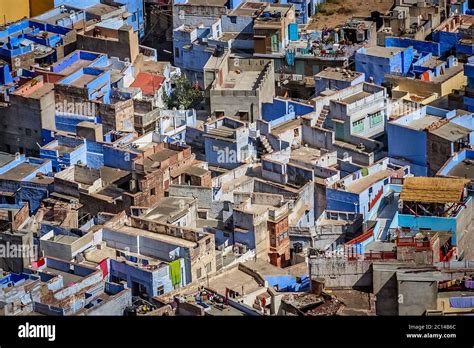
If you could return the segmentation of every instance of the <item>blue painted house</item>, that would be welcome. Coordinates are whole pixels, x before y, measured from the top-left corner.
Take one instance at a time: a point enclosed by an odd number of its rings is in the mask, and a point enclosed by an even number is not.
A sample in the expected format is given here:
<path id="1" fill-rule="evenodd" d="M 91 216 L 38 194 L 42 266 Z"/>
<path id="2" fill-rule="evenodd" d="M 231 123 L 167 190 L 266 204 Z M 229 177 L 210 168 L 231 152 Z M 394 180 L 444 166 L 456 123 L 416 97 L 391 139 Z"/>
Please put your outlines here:
<path id="1" fill-rule="evenodd" d="M 370 167 L 360 169 L 350 174 L 326 189 L 327 210 L 341 211 L 358 213 L 363 215 L 364 220 L 372 220 L 376 218 L 382 199 L 388 192 L 392 176 L 400 175 L 399 172 L 388 167 L 389 161 L 387 158 Z M 409 173 L 408 168 L 401 168 L 404 175 Z"/>
<path id="2" fill-rule="evenodd" d="M 470 112 L 474 112 L 474 57 L 470 57 L 467 64 L 464 65 L 464 73 L 467 78 L 467 84 L 465 92 L 466 92 L 464 98 L 464 103 L 466 104 L 467 108 Z"/>
<path id="3" fill-rule="evenodd" d="M 12 155 L 5 153 L 0 153 L 0 204 L 20 204 L 28 201 L 31 213 L 36 212 L 40 205 L 41 201 L 49 196 L 49 193 L 53 191 L 53 178 L 49 176 L 52 172 L 52 164 L 50 160 L 27 157 L 24 154 Z"/>
<path id="4" fill-rule="evenodd" d="M 406 75 L 409 71 L 414 59 L 414 52 L 413 47 L 408 47 L 404 48 L 398 47 L 384 47 L 374 46 L 376 47 L 360 48 L 355 55 L 355 63 L 356 71 L 364 73 L 367 81 L 380 85 L 384 82 L 384 75 L 389 74 Z"/>
<path id="5" fill-rule="evenodd" d="M 133 27 L 134 31 L 137 32 L 140 38 L 143 38 L 145 34 L 144 3 L 144 0 L 114 0 L 117 5 L 123 5 L 126 7 L 126 11 L 130 14 L 127 18 L 126 23 Z M 64 5 L 72 7 L 83 10 L 87 10 L 89 8 L 97 5 L 101 3 L 101 0 L 55 0 L 54 7 L 58 7 Z"/>

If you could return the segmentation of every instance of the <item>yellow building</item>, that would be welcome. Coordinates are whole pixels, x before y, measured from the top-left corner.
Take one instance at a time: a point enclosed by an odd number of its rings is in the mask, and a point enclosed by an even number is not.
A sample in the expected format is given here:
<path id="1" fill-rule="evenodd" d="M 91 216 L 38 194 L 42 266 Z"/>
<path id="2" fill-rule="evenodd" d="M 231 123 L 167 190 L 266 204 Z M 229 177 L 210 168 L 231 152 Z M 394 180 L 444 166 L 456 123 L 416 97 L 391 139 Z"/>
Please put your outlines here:
<path id="1" fill-rule="evenodd" d="M 42 14 L 54 8 L 54 0 L 29 0 L 30 4 L 30 17 L 34 17 Z"/>
<path id="2" fill-rule="evenodd" d="M 19 20 L 25 17 L 29 17 L 30 13 L 30 2 L 35 0 L 0 0 L 0 24 L 3 25 L 7 23 L 14 22 Z"/>

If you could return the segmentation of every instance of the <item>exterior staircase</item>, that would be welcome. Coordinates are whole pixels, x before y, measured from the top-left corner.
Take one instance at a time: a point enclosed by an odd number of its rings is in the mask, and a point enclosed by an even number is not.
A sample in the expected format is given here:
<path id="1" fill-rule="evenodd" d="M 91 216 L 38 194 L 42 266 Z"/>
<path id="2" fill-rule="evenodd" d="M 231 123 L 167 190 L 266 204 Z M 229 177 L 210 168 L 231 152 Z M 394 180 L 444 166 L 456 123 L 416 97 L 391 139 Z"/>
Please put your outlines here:
<path id="1" fill-rule="evenodd" d="M 330 110 L 329 106 L 325 105 L 324 104 L 323 108 L 316 121 L 316 126 L 322 128 L 328 115 L 329 115 Z"/>
<path id="2" fill-rule="evenodd" d="M 265 153 L 270 153 L 270 154 L 274 152 L 274 150 L 268 140 L 266 136 L 262 135 L 261 134 L 260 140 L 263 146 Z"/>

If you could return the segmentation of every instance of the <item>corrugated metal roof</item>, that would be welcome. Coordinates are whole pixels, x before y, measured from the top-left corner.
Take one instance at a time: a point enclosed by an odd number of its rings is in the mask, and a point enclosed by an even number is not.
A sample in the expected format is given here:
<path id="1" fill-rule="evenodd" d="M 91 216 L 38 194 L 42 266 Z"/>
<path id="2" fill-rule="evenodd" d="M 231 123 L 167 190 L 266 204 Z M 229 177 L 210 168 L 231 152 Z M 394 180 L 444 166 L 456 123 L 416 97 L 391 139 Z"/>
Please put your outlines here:
<path id="1" fill-rule="evenodd" d="M 430 203 L 446 203 L 461 202 L 465 185 L 471 181 L 464 179 L 435 178 L 421 177 L 410 177 L 405 179 L 400 197 L 401 200 L 406 201 Z"/>

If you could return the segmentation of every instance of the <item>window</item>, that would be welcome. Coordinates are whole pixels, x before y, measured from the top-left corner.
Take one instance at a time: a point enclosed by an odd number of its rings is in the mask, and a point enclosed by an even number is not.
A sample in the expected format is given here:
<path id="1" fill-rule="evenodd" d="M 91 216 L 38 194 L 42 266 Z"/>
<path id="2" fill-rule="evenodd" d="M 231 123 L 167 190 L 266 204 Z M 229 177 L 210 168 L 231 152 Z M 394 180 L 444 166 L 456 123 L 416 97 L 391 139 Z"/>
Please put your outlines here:
<path id="1" fill-rule="evenodd" d="M 201 268 L 198 268 L 196 272 L 197 276 L 198 279 L 202 277 L 202 273 Z"/>
<path id="2" fill-rule="evenodd" d="M 209 264 L 206 264 L 206 270 L 207 274 L 211 273 L 212 268 L 211 263 L 207 263 Z"/>
<path id="3" fill-rule="evenodd" d="M 137 17 L 136 14 L 133 14 L 132 17 L 132 22 L 136 22 L 137 21 Z"/>
<path id="4" fill-rule="evenodd" d="M 207 219 L 207 212 L 198 212 L 198 217 L 201 219 Z"/>
<path id="5" fill-rule="evenodd" d="M 235 16 L 231 16 L 230 19 L 231 23 L 236 24 L 237 22 L 237 17 Z"/>
<path id="6" fill-rule="evenodd" d="M 385 184 L 383 185 L 388 185 L 389 183 L 389 179 L 387 179 L 389 178 L 385 179 L 383 183 Z"/>
<path id="7" fill-rule="evenodd" d="M 179 48 L 175 48 L 175 58 L 179 58 L 180 52 Z"/>
<path id="8" fill-rule="evenodd" d="M 359 120 L 355 121 L 352 123 L 353 129 L 353 133 L 362 133 L 364 130 L 364 119 Z"/>
<path id="9" fill-rule="evenodd" d="M 223 232 L 224 237 L 228 238 L 229 236 L 230 238 L 230 234 L 226 232 Z"/>
<path id="10" fill-rule="evenodd" d="M 150 191 L 150 195 L 154 196 L 156 193 L 156 189 L 154 188 L 153 187 Z"/>
<path id="11" fill-rule="evenodd" d="M 31 133 L 31 129 L 27 128 L 25 128 L 25 133 L 27 136 L 31 136 L 32 132 Z"/>
<path id="12" fill-rule="evenodd" d="M 160 285 L 162 286 L 157 287 L 157 296 L 164 294 L 164 285 Z"/>
<path id="13" fill-rule="evenodd" d="M 383 116 L 381 111 L 378 112 L 373 114 L 369 114 L 370 127 L 373 128 L 383 123 Z"/>

